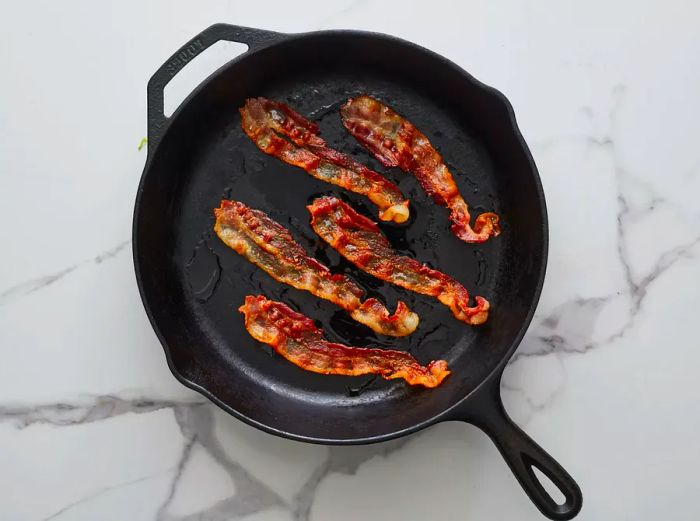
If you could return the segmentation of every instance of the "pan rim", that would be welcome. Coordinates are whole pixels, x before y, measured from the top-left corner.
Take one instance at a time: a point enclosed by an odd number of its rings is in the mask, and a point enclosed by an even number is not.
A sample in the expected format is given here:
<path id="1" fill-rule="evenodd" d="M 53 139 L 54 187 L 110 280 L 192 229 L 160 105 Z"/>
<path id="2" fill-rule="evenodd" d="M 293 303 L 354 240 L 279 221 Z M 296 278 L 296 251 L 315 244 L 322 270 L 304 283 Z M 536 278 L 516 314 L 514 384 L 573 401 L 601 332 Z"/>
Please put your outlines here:
<path id="1" fill-rule="evenodd" d="M 543 288 L 548 258 L 549 240 L 548 216 L 544 191 L 537 167 L 518 125 L 514 110 L 510 102 L 501 91 L 480 81 L 454 62 L 436 52 L 404 39 L 384 33 L 343 29 L 306 32 L 302 33 L 279 33 L 279 39 L 235 57 L 217 69 L 200 83 L 180 104 L 170 117 L 164 131 L 153 150 L 149 150 L 139 183 L 134 205 L 132 228 L 132 254 L 137 285 L 140 297 L 150 323 L 163 349 L 168 367 L 175 378 L 186 387 L 200 394 L 229 414 L 249 425 L 276 436 L 302 442 L 326 445 L 360 445 L 384 442 L 417 432 L 437 423 L 448 420 L 482 388 L 494 380 L 500 381 L 501 374 L 510 359 L 519 346 L 534 316 Z M 277 428 L 249 417 L 217 397 L 203 385 L 185 377 L 176 366 L 164 335 L 159 326 L 146 294 L 143 281 L 144 276 L 139 253 L 138 233 L 139 227 L 139 214 L 144 185 L 157 151 L 180 114 L 207 85 L 230 68 L 263 49 L 273 48 L 293 40 L 309 38 L 319 36 L 373 38 L 403 45 L 417 52 L 425 53 L 441 66 L 451 68 L 474 86 L 494 97 L 505 109 L 511 130 L 530 168 L 540 209 L 540 221 L 542 229 L 542 259 L 537 273 L 535 288 L 528 311 L 510 345 L 500 361 L 479 384 L 450 406 L 432 416 L 406 428 L 372 436 L 353 438 L 332 438 L 304 435 Z"/>

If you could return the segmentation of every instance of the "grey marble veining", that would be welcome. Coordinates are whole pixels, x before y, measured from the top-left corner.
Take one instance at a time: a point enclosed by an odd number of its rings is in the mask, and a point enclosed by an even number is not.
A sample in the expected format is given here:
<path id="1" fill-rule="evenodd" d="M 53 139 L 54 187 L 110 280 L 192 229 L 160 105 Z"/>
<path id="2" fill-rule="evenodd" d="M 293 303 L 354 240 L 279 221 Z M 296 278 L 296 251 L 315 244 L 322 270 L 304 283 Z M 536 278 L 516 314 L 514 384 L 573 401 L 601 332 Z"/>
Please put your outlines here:
<path id="1" fill-rule="evenodd" d="M 86 265 L 93 264 L 100 264 L 113 258 L 128 247 L 131 243 L 131 240 L 120 241 L 116 246 L 96 255 L 92 258 L 79 263 L 68 266 L 57 271 L 15 284 L 5 289 L 0 292 L 0 306 L 6 305 L 10 303 L 14 300 L 34 293 L 53 284 Z"/>

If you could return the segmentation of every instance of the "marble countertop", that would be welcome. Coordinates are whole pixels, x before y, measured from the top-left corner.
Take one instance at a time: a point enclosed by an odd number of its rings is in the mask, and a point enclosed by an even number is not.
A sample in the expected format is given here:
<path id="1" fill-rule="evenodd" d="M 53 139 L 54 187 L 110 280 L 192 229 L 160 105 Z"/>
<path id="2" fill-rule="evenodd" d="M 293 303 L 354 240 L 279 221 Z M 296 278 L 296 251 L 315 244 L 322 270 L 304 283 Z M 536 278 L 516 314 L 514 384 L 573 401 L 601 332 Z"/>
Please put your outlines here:
<path id="1" fill-rule="evenodd" d="M 0 347 L 0 519 L 10 521 L 71 520 L 420 520 L 543 520 L 522 491 L 490 441 L 479 429 L 460 423 L 445 423 L 399 441 L 364 447 L 334 448 L 302 444 L 270 436 L 231 418 L 173 379 L 141 304 L 132 269 L 130 234 L 133 200 L 147 152 L 136 148 L 145 133 L 145 82 L 177 47 L 211 23 L 226 22 L 291 32 L 331 28 L 355 28 L 387 32 L 416 42 L 448 57 L 509 97 L 540 170 L 550 213 L 550 261 L 543 295 L 533 324 L 505 374 L 502 391 L 508 412 L 579 481 L 585 497 L 579 520 L 698 520 L 700 449 L 700 352 L 694 324 L 700 309 L 700 117 L 700 45 L 697 38 L 698 4 L 690 2 L 424 2 L 407 9 L 404 2 L 369 0 L 330 2 L 186 2 L 182 1 L 42 2 L 30 0 L 5 6 L 0 21 L 0 223 Z M 240 49 L 217 46 L 194 62 L 166 95 L 171 108 L 204 76 Z"/>

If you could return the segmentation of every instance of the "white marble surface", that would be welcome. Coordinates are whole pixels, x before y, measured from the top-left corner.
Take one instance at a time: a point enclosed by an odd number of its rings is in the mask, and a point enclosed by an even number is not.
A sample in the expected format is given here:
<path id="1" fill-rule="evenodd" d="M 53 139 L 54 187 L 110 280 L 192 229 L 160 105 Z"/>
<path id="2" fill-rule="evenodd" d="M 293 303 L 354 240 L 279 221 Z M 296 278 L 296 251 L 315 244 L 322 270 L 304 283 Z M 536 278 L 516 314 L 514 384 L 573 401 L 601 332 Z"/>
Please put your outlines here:
<path id="1" fill-rule="evenodd" d="M 136 148 L 145 132 L 145 85 L 151 73 L 178 46 L 212 22 L 227 22 L 293 32 L 330 28 L 360 28 L 390 33 L 418 42 L 446 56 L 509 96 L 538 163 L 547 195 L 551 224 L 550 265 L 536 320 L 504 376 L 503 392 L 509 412 L 576 477 L 586 497 L 579 520 L 690 520 L 699 519 L 700 417 L 700 356 L 696 322 L 700 308 L 700 46 L 697 33 L 700 10 L 696 2 L 531 2 L 421 2 L 408 9 L 399 1 L 285 2 L 181 1 L 63 2 L 4 2 L 0 22 L 0 349 L 0 519 L 9 521 L 70 520 L 420 520 L 541 520 L 490 442 L 477 428 L 457 423 L 440 425 L 404 440 L 370 447 L 330 448 L 280 440 L 231 419 L 174 380 L 139 300 L 131 260 L 130 230 L 133 199 L 146 154 Z M 180 94 L 233 51 L 223 48 L 196 64 Z"/>

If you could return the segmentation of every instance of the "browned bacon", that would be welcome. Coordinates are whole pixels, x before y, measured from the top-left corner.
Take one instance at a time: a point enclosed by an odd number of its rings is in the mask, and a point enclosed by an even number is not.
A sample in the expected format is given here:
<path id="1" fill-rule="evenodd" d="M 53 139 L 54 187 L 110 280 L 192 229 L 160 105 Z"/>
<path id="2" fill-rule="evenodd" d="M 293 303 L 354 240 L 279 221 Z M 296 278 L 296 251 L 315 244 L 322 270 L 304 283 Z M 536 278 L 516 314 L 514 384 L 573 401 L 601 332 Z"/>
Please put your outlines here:
<path id="1" fill-rule="evenodd" d="M 285 104 L 262 98 L 249 98 L 240 110 L 242 128 L 263 152 L 278 158 L 289 164 L 302 168 L 313 177 L 368 197 L 380 210 L 379 215 L 381 220 L 401 223 L 406 221 L 409 216 L 408 202 L 397 187 L 381 175 L 354 160 L 350 157 L 328 147 L 323 139 L 318 137 L 318 126 L 297 113 Z"/>
<path id="2" fill-rule="evenodd" d="M 271 345 L 275 351 L 289 361 L 303 369 L 321 374 L 354 375 L 377 374 L 386 379 L 402 378 L 411 385 L 422 385 L 430 388 L 438 386 L 450 374 L 446 360 L 431 361 L 427 366 L 422 366 L 409 353 L 393 350 L 353 347 L 327 341 L 323 336 L 323 331 L 317 327 L 311 319 L 280 302 L 273 301 L 259 295 L 246 297 L 245 302 L 239 309 L 245 316 L 245 326 L 252 337 L 261 342 Z"/>
<path id="3" fill-rule="evenodd" d="M 308 208 L 312 216 L 311 224 L 316 233 L 348 260 L 364 271 L 380 279 L 413 291 L 419 293 L 435 297 L 450 308 L 456 318 L 469 324 L 476 325 L 484 323 L 488 316 L 489 302 L 480 296 L 475 296 L 475 306 L 469 306 L 469 295 L 466 289 L 454 279 L 415 260 L 415 259 L 397 253 L 375 223 L 357 212 L 347 204 L 334 197 L 316 198 Z"/>
<path id="4" fill-rule="evenodd" d="M 377 333 L 394 336 L 404 336 L 413 332 L 417 327 L 419 320 L 417 315 L 409 310 L 405 303 L 399 302 L 395 313 L 391 315 L 384 305 L 376 299 L 370 298 L 363 301 L 364 291 L 347 276 L 331 273 L 328 268 L 311 257 L 306 252 L 293 238 L 288 230 L 259 210 L 252 209 L 240 202 L 224 200 L 214 212 L 216 216 L 215 232 L 223 242 L 277 280 L 301 290 L 305 290 L 323 299 L 331 301 L 344 309 L 357 321 L 369 327 Z"/>
<path id="5" fill-rule="evenodd" d="M 398 167 L 416 177 L 426 193 L 430 195 L 437 204 L 447 207 L 451 210 L 452 232 L 462 240 L 469 243 L 486 241 L 489 237 L 500 234 L 499 217 L 494 213 L 483 213 L 476 218 L 473 228 L 470 224 L 469 210 L 441 156 L 430 143 L 425 135 L 410 122 L 376 99 L 364 95 L 350 100 L 341 108 L 342 121 L 347 130 L 359 141 L 386 167 Z"/>

